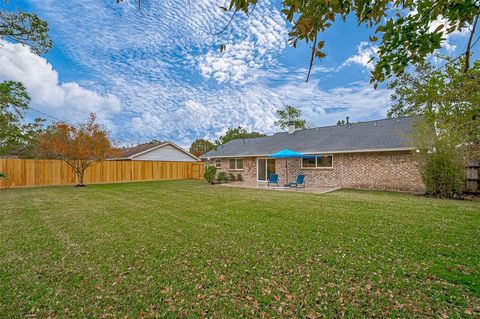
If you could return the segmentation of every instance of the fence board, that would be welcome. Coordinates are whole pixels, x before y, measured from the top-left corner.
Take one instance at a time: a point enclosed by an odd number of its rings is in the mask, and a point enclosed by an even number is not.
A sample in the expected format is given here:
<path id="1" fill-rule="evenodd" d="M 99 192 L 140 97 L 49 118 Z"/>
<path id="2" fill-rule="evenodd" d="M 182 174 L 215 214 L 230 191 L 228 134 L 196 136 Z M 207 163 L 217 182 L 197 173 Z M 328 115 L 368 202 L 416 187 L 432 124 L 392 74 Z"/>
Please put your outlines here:
<path id="1" fill-rule="evenodd" d="M 204 167 L 203 163 L 199 162 L 169 162 L 147 161 L 103 161 L 93 165 L 86 170 L 84 178 L 86 184 L 107 183 L 138 181 L 184 179 L 203 179 Z M 35 160 L 13 159 L 0 159 L 0 172 L 6 173 L 8 177 L 6 180 L 0 180 L 0 188 L 32 187 L 37 186 L 60 185 L 72 185 L 76 184 L 76 177 L 72 169 L 65 162 L 56 160 Z"/>

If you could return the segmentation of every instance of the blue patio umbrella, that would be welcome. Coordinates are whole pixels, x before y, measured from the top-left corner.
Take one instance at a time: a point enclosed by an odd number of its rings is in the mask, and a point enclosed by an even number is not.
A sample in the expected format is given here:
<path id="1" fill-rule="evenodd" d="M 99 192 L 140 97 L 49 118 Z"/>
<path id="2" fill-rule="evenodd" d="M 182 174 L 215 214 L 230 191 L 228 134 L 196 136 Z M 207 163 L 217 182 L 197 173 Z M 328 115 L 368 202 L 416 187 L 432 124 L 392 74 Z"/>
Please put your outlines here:
<path id="1" fill-rule="evenodd" d="M 304 154 L 294 151 L 287 149 L 285 149 L 273 154 L 272 154 L 268 157 L 273 158 L 282 158 L 286 159 L 291 158 L 300 158 L 304 157 Z M 288 169 L 287 160 L 285 164 L 286 168 L 286 179 L 288 179 Z M 288 185 L 288 180 L 287 183 Z"/>

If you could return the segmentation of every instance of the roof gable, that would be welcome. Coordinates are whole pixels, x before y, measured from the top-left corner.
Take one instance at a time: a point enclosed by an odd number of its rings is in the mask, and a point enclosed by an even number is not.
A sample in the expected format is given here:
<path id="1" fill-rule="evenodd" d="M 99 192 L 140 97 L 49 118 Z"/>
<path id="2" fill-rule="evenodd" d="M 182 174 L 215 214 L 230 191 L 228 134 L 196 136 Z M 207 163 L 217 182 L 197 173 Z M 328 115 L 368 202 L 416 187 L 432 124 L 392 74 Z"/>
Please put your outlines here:
<path id="1" fill-rule="evenodd" d="M 174 143 L 169 141 L 164 142 L 150 143 L 141 144 L 133 147 L 120 149 L 120 155 L 115 159 L 132 159 L 144 154 L 148 153 L 165 146 L 170 145 L 175 148 L 187 155 L 191 157 L 194 161 L 200 161 L 200 159 L 193 155 Z"/>
<path id="2" fill-rule="evenodd" d="M 158 142 L 156 143 L 147 143 L 138 145 L 133 147 L 129 147 L 120 149 L 120 155 L 117 157 L 124 158 L 128 158 L 139 154 L 152 149 L 160 145 L 164 145 L 164 142 Z"/>

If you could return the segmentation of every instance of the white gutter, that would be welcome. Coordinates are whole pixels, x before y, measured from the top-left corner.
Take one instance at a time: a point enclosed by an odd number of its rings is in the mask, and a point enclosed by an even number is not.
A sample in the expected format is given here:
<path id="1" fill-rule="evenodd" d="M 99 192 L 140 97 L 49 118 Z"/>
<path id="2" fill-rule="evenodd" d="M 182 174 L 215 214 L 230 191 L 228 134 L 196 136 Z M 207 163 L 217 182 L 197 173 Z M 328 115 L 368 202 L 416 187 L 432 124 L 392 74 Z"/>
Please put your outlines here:
<path id="1" fill-rule="evenodd" d="M 372 149 L 350 150 L 327 151 L 306 152 L 302 153 L 306 155 L 327 154 L 332 154 L 355 153 L 360 153 L 383 152 L 389 152 L 408 151 L 412 151 L 416 149 L 413 147 L 406 147 L 402 148 L 380 149 Z M 227 158 L 262 157 L 267 157 L 271 154 L 265 154 L 245 155 L 239 154 L 237 155 L 233 155 L 211 156 L 201 156 L 200 158 L 204 159 L 215 158 Z"/>

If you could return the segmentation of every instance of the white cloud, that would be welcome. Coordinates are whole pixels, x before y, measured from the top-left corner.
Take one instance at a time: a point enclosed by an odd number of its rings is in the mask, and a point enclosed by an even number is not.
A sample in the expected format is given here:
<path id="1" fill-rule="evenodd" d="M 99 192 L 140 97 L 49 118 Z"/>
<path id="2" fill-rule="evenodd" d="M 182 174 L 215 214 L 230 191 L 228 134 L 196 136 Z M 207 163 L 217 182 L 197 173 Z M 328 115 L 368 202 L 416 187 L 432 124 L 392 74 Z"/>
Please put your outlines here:
<path id="1" fill-rule="evenodd" d="M 93 82 L 112 89 L 122 102 L 122 111 L 114 116 L 114 121 L 122 128 L 114 132 L 118 142 L 133 143 L 157 139 L 169 139 L 181 145 L 189 145 L 193 139 L 201 137 L 215 139 L 229 127 L 241 125 L 251 130 L 274 133 L 275 110 L 289 103 L 301 108 L 308 120 L 320 125 L 329 125 L 348 115 L 355 121 L 383 117 L 389 104 L 388 90 L 381 89 L 375 90 L 366 83 L 355 84 L 344 89 L 323 89 L 320 80 L 328 81 L 336 69 L 315 65 L 310 83 L 305 83 L 306 69 L 290 69 L 279 65 L 280 52 L 284 51 L 287 27 L 274 2 L 266 0 L 259 3 L 253 15 L 247 16 L 239 14 L 228 31 L 216 37 L 211 33 L 220 30 L 228 21 L 228 16 L 217 7 L 230 1 L 213 0 L 183 1 L 178 0 L 148 1 L 142 17 L 136 8 L 111 2 L 74 0 L 45 7 L 32 0 L 55 32 L 55 39 L 67 56 L 89 74 Z M 223 54 L 218 51 L 220 43 L 227 43 L 227 49 Z"/>
<path id="2" fill-rule="evenodd" d="M 278 88 L 278 91 L 283 92 L 276 97 L 278 105 L 284 105 L 284 96 L 289 96 L 288 102 L 302 109 L 304 115 L 308 122 L 312 122 L 319 126 L 326 125 L 331 125 L 348 116 L 354 121 L 359 121 L 382 118 L 385 116 L 390 104 L 390 90 L 382 88 L 375 89 L 367 82 L 355 82 L 340 88 L 335 88 L 327 90 L 318 88 L 321 81 L 317 79 L 309 83 L 288 83 Z"/>
<path id="3" fill-rule="evenodd" d="M 243 83 L 254 80 L 263 74 L 260 68 L 273 64 L 273 56 L 285 49 L 286 45 L 287 31 L 285 22 L 279 11 L 268 1 L 263 1 L 257 5 L 254 12 L 246 20 L 236 16 L 233 22 L 224 34 L 219 35 L 219 41 L 226 45 L 226 50 L 222 53 L 217 46 L 198 58 L 198 65 L 200 73 L 206 78 L 212 78 L 220 83 L 231 82 Z M 231 34 L 241 35 L 233 38 Z M 226 24 L 225 20 L 220 20 Z"/>
<path id="4" fill-rule="evenodd" d="M 232 82 L 242 83 L 256 79 L 262 73 L 261 69 L 274 63 L 273 55 L 280 52 L 286 47 L 287 27 L 279 9 L 269 0 L 262 1 L 249 16 L 238 13 L 229 27 L 223 33 L 216 34 L 227 25 L 231 12 L 226 13 L 218 7 L 223 4 L 228 7 L 228 1 L 208 0 L 188 1 L 169 0 L 158 2 L 145 2 L 144 15 L 141 15 L 131 1 L 126 1 L 120 4 L 74 0 L 67 3 L 61 3 L 50 6 L 38 5 L 35 1 L 31 1 L 32 5 L 37 5 L 39 10 L 44 10 L 48 20 L 53 26 L 58 25 L 59 39 L 68 46 L 71 58 L 86 68 L 91 67 L 92 57 L 98 58 L 104 56 L 117 60 L 113 68 L 111 63 L 101 66 L 111 73 L 118 72 L 118 63 L 123 67 L 134 66 L 138 69 L 147 68 L 158 76 L 164 76 L 168 69 L 182 67 L 196 69 L 206 79 L 213 79 L 219 83 Z M 227 50 L 223 53 L 219 51 L 220 44 L 226 44 Z M 87 29 L 78 26 L 96 26 Z M 68 14 L 72 12 L 81 12 L 81 14 Z"/>
<path id="5" fill-rule="evenodd" d="M 368 69 L 369 70 L 373 70 L 374 66 L 372 58 L 377 58 L 378 47 L 374 46 L 367 42 L 361 42 L 357 48 L 357 53 L 349 58 L 344 62 L 342 66 L 347 66 L 353 64 L 358 64 Z"/>
<path id="6" fill-rule="evenodd" d="M 319 87 L 321 81 L 315 80 L 305 84 L 304 79 L 295 80 L 305 73 L 290 71 L 294 81 L 272 87 L 263 83 L 251 83 L 234 89 L 229 86 L 210 92 L 192 87 L 179 88 L 168 85 L 154 84 L 145 82 L 130 86 L 128 94 L 133 96 L 138 115 L 131 119 L 125 119 L 123 128 L 134 142 L 146 136 L 150 138 L 163 138 L 166 134 L 182 145 L 187 145 L 195 137 L 214 139 L 223 133 L 227 128 L 240 125 L 250 130 L 272 133 L 278 130 L 273 124 L 276 119 L 275 110 L 284 106 L 288 103 L 300 108 L 309 122 L 319 125 L 330 125 L 348 116 L 354 121 L 358 121 L 384 117 L 389 105 L 390 90 L 384 89 L 374 89 L 367 82 L 353 83 L 343 88 L 326 90 Z M 178 107 L 172 108 L 172 95 L 180 97 L 181 102 L 176 101 Z"/>
<path id="7" fill-rule="evenodd" d="M 121 108 L 119 99 L 115 96 L 110 94 L 102 95 L 98 93 L 84 88 L 74 82 L 60 83 L 59 81 L 58 74 L 47 61 L 47 60 L 32 53 L 29 47 L 19 44 L 15 44 L 0 40 L 0 80 L 10 80 L 22 82 L 26 88 L 30 96 L 32 106 L 61 119 L 78 120 L 84 120 L 89 112 L 96 112 L 100 119 L 107 120 L 114 113 L 119 112 Z"/>

